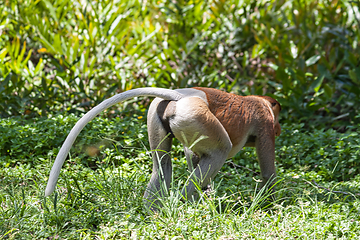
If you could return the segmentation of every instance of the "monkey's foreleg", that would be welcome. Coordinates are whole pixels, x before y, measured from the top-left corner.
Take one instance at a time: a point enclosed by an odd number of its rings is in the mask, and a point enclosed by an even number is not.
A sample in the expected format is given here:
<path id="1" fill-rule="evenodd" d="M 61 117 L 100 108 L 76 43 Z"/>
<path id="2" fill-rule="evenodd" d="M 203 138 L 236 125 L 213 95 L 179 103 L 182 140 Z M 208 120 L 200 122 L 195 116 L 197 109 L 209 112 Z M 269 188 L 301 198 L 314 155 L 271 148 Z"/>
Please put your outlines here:
<path id="1" fill-rule="evenodd" d="M 273 132 L 265 131 L 257 137 L 255 144 L 256 148 L 257 155 L 259 162 L 261 172 L 262 180 L 262 186 L 266 186 L 271 189 L 272 193 L 274 191 L 274 187 L 273 186 L 275 183 L 276 172 L 275 163 L 275 133 Z M 267 128 L 267 129 L 271 129 L 271 126 Z M 271 124 L 270 122 L 269 125 Z"/>

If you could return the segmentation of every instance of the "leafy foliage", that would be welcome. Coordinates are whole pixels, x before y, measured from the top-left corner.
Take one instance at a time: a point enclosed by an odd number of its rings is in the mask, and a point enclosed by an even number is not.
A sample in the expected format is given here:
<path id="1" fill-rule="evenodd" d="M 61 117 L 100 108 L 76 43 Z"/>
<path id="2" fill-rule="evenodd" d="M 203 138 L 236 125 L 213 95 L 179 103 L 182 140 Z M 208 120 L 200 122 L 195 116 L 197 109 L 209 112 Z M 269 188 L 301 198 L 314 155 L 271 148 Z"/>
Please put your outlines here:
<path id="1" fill-rule="evenodd" d="M 330 130 L 316 130 L 310 134 L 304 130 L 304 125 L 284 125 L 282 135 L 277 138 L 277 160 L 278 174 L 281 180 L 278 184 L 277 203 L 270 207 L 264 207 L 264 200 L 256 192 L 259 167 L 256 161 L 254 148 L 247 148 L 242 151 L 223 167 L 215 179 L 212 190 L 198 202 L 192 203 L 179 201 L 177 194 L 187 179 L 186 161 L 181 149 L 181 145 L 175 142 L 173 157 L 174 181 L 169 197 L 164 200 L 164 209 L 158 214 L 149 214 L 143 209 L 142 200 L 143 192 L 151 173 L 151 160 L 147 150 L 146 129 L 142 111 L 131 117 L 96 118 L 83 130 L 70 153 L 70 159 L 66 161 L 61 173 L 56 192 L 47 198 L 43 197 L 46 181 L 54 158 L 66 134 L 78 119 L 74 114 L 53 116 L 47 119 L 37 118 L 26 120 L 21 118 L 1 119 L 0 126 L 2 137 L 0 141 L 0 237 L 32 239 L 49 238 L 132 238 L 163 238 L 175 236 L 204 239 L 225 237 L 229 238 L 270 237 L 292 238 L 306 236 L 317 238 L 329 238 L 346 239 L 360 235 L 360 181 L 359 177 L 360 167 L 357 158 L 359 154 L 359 138 L 354 132 L 340 133 Z"/>
<path id="2" fill-rule="evenodd" d="M 80 119 L 73 114 L 67 116 L 59 115 L 48 118 L 33 119 L 33 121 L 27 121 L 22 118 L 14 118 L 2 119 L 0 127 L 0 132 L 2 136 L 0 140 L 0 159 L 5 167 L 20 163 L 34 165 L 33 158 L 39 158 L 46 159 L 56 156 L 57 152 L 57 147 L 61 146 L 67 135 L 75 124 Z M 74 157 L 78 156 L 82 158 L 85 156 L 97 156 L 100 150 L 109 146 L 116 146 L 112 151 L 120 151 L 123 147 L 128 148 L 128 153 L 132 152 L 131 148 L 140 147 L 139 143 L 133 141 L 133 139 L 144 138 L 146 129 L 146 124 L 137 122 L 142 119 L 142 115 L 135 115 L 131 117 L 115 117 L 111 120 L 104 118 L 97 118 L 90 122 L 79 135 L 74 149 L 75 151 Z M 130 156 L 134 157 L 140 153 L 135 153 Z M 119 145 L 120 140 L 126 144 Z"/>
<path id="3" fill-rule="evenodd" d="M 350 239 L 360 235 L 359 166 L 360 89 L 359 50 L 360 24 L 359 1 L 316 0 L 286 1 L 225 0 L 203 1 L 134 1 L 106 0 L 102 1 L 58 0 L 0 0 L 0 186 L 0 238 L 20 239 L 63 238 L 193 238 L 197 239 L 266 238 L 279 238 Z M 221 169 L 215 180 L 211 191 L 196 203 L 181 202 L 177 195 L 187 178 L 186 162 L 180 144 L 175 141 L 173 160 L 174 184 L 161 212 L 149 215 L 143 208 L 141 198 L 150 175 L 151 167 L 143 115 L 149 100 L 129 102 L 104 114 L 110 118 L 97 118 L 85 127 L 71 151 L 70 158 L 63 167 L 56 194 L 48 198 L 42 197 L 50 168 L 60 146 L 70 129 L 78 119 L 78 115 L 113 94 L 137 87 L 152 86 L 175 88 L 200 85 L 231 91 L 241 95 L 266 94 L 275 97 L 283 105 L 282 118 L 283 133 L 277 140 L 276 154 L 279 179 L 276 204 L 266 207 L 266 201 L 256 192 L 259 174 L 255 151 L 249 147 L 238 154 Z"/>
<path id="4" fill-rule="evenodd" d="M 219 88 L 243 94 L 273 94 L 284 107 L 284 118 L 290 122 L 314 119 L 319 124 L 333 127 L 358 121 L 360 96 L 359 39 L 360 19 L 359 2 L 313 0 L 295 1 L 175 1 L 128 1 L 112 0 L 84 3 L 75 0 L 57 1 L 39 1 L 18 0 L 1 3 L 0 30 L 0 111 L 2 116 L 17 115 L 45 115 L 49 112 L 60 110 L 67 111 L 83 111 L 116 92 L 144 86 L 154 86 L 175 88 L 200 85 Z"/>
<path id="5" fill-rule="evenodd" d="M 284 168 L 289 169 L 293 167 L 306 168 L 310 175 L 316 176 L 316 179 L 329 181 L 334 180 L 339 181 L 348 180 L 358 175 L 359 175 L 360 165 L 358 159 L 360 152 L 359 148 L 360 144 L 359 137 L 359 133 L 355 132 L 351 132 L 340 134 L 331 129 L 327 130 L 316 130 L 311 133 L 301 130 L 302 124 L 298 130 L 292 131 L 291 137 L 277 141 L 281 147 L 278 153 L 278 158 Z M 292 129 L 293 126 L 285 126 L 285 128 Z M 285 162 L 281 161 L 283 157 L 287 160 Z M 284 135 L 290 134 L 289 132 Z"/>

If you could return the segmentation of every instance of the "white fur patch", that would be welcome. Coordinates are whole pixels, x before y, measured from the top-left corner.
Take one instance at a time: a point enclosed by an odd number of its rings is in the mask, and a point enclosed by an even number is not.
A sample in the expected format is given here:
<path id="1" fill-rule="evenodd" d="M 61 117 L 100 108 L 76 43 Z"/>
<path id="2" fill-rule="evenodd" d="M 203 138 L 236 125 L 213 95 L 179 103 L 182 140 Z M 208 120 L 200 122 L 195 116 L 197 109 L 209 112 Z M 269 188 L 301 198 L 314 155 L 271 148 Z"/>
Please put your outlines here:
<path id="1" fill-rule="evenodd" d="M 204 101 L 207 105 L 209 105 L 207 99 L 205 92 L 203 92 L 203 91 L 191 88 L 185 88 L 181 89 L 176 89 L 174 90 L 186 96 L 187 97 L 198 97 Z"/>

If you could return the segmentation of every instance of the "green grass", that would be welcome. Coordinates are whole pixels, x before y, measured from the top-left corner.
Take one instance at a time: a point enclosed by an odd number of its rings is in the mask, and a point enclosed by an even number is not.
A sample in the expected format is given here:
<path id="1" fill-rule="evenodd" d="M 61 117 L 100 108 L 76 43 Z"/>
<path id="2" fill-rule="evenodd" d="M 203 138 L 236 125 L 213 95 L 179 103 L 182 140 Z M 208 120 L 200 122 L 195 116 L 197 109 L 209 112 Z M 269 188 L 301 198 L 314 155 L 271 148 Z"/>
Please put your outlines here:
<path id="1" fill-rule="evenodd" d="M 78 239 L 251 239 L 352 239 L 360 235 L 360 183 L 359 166 L 357 161 L 359 142 L 356 132 L 339 133 L 332 131 L 317 130 L 310 134 L 303 131 L 301 125 L 292 126 L 284 125 L 282 135 L 277 138 L 277 163 L 279 179 L 277 186 L 277 201 L 271 205 L 257 193 L 259 170 L 253 149 L 245 149 L 223 167 L 212 184 L 212 191 L 197 202 L 192 203 L 179 201 L 178 194 L 187 178 L 186 161 L 179 144 L 175 141 L 174 152 L 174 179 L 169 197 L 163 199 L 164 208 L 156 214 L 147 212 L 144 208 L 142 201 L 143 192 L 151 173 L 151 162 L 144 124 L 143 113 L 139 112 L 131 117 L 118 117 L 111 119 L 100 117 L 91 122 L 81 134 L 71 152 L 71 156 L 63 167 L 55 194 L 47 198 L 43 197 L 44 191 L 50 168 L 66 134 L 78 118 L 73 115 L 52 117 L 48 119 L 35 119 L 26 121 L 19 118 L 0 119 L 0 127 L 2 134 L 0 164 L 0 239 L 43 239 L 47 238 Z M 84 153 L 89 146 L 99 149 L 99 154 L 95 157 L 89 157 Z M 21 153 L 16 145 L 27 146 Z M 321 147 L 333 157 L 322 154 Z M 337 159 L 337 167 L 332 166 L 333 158 Z M 317 135 L 317 141 L 311 142 L 313 135 Z M 53 141 L 44 136 L 55 136 Z"/>

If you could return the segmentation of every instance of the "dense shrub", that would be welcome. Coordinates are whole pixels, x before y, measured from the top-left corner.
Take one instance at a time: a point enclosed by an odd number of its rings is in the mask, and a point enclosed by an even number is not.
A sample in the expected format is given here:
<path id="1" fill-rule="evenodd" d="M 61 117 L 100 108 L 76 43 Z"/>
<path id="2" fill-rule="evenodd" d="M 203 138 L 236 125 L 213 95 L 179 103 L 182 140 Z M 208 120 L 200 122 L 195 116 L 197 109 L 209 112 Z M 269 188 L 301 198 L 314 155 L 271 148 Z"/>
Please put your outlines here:
<path id="1" fill-rule="evenodd" d="M 284 124 L 281 136 L 277 138 L 277 162 L 280 172 L 286 172 L 299 174 L 306 178 L 330 181 L 346 181 L 360 174 L 360 164 L 358 160 L 360 142 L 358 132 L 349 131 L 345 133 L 339 133 L 331 129 L 327 130 L 314 130 L 310 133 L 305 129 L 303 124 L 297 125 Z M 129 164 L 137 164 L 145 165 L 148 170 L 151 166 L 149 154 L 144 158 L 144 154 L 148 148 L 146 128 L 141 112 L 131 117 L 96 118 L 88 124 L 80 134 L 70 152 L 72 159 L 76 159 L 87 166 L 96 167 L 95 162 L 109 161 L 116 164 L 121 164 L 125 161 Z M 20 118 L 0 119 L 0 133 L 2 137 L 0 141 L 0 166 L 6 166 L 20 164 L 36 165 L 40 159 L 45 160 L 55 158 L 59 148 L 69 132 L 79 118 L 71 114 L 66 116 L 57 115 L 47 119 L 36 118 L 31 121 L 25 121 Z M 233 158 L 236 164 L 258 171 L 255 150 L 251 148 L 246 148 Z M 174 152 L 175 164 L 181 164 L 180 169 L 174 169 L 184 174 L 186 171 L 184 160 L 184 155 L 180 144 L 175 142 Z M 95 156 L 99 158 L 90 158 Z"/>
<path id="2" fill-rule="evenodd" d="M 358 122 L 360 89 L 359 44 L 359 2 L 313 0 L 295 1 L 166 1 L 126 1 L 110 0 L 83 4 L 78 1 L 41 1 L 17 0 L 0 4 L 0 24 L 0 112 L 2 116 L 17 115 L 43 115 L 55 111 L 82 111 L 114 93 L 142 86 L 154 86 L 175 88 L 200 85 L 220 88 L 240 94 L 266 94 L 275 95 L 284 107 L 283 115 L 285 120 L 306 122 L 310 118 L 323 125 L 334 126 Z"/>
<path id="3" fill-rule="evenodd" d="M 44 160 L 55 157 L 59 148 L 72 128 L 79 119 L 73 114 L 65 116 L 61 115 L 52 116 L 48 118 L 34 118 L 29 121 L 19 117 L 1 119 L 0 124 L 0 161 L 0 166 L 6 166 L 20 164 L 25 164 L 36 165 L 39 158 Z M 131 117 L 115 117 L 111 119 L 105 118 L 96 118 L 87 125 L 79 135 L 70 153 L 73 158 L 79 157 L 82 162 L 86 164 L 93 161 L 90 157 L 98 156 L 101 150 L 110 147 L 113 152 L 120 151 L 123 147 L 127 148 L 127 153 L 121 158 L 134 157 L 139 154 L 128 155 L 138 148 L 143 152 L 142 145 L 133 139 L 143 138 L 146 142 L 146 126 L 143 122 L 139 123 L 143 117 L 140 111 L 140 115 L 135 114 Z M 116 162 L 117 158 L 111 162 Z"/>

